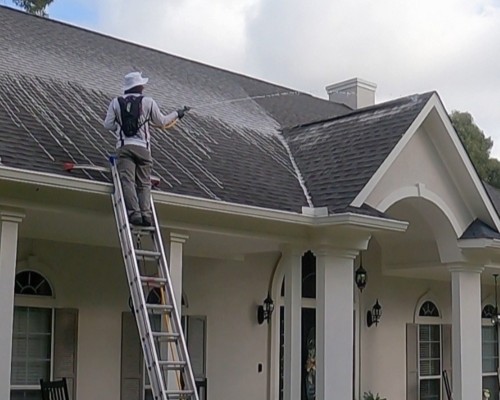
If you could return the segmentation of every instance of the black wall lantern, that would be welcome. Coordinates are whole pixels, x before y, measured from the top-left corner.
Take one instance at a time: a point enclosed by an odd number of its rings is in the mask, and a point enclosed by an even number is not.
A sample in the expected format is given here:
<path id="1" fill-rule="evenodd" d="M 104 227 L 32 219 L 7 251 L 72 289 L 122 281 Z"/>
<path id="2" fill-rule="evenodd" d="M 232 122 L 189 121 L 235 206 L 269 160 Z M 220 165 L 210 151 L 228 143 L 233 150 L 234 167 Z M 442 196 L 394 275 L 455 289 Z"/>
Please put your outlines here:
<path id="1" fill-rule="evenodd" d="M 358 268 L 356 269 L 355 274 L 355 282 L 358 288 L 361 292 L 366 286 L 367 277 L 367 273 L 365 269 L 363 268 L 362 263 L 362 255 L 360 252 L 360 264 Z"/>
<path id="2" fill-rule="evenodd" d="M 262 305 L 259 305 L 257 309 L 257 319 L 259 324 L 262 324 L 266 319 L 269 323 L 271 316 L 274 309 L 274 303 L 269 293 L 268 294 Z"/>
<path id="3" fill-rule="evenodd" d="M 367 326 L 370 327 L 374 324 L 377 326 L 380 320 L 382 313 L 382 308 L 377 299 L 375 304 L 372 308 L 372 310 L 367 311 Z"/>
<path id="4" fill-rule="evenodd" d="M 361 264 L 360 264 L 355 273 L 355 282 L 359 290 L 361 291 L 366 287 L 367 273 L 366 271 Z"/>

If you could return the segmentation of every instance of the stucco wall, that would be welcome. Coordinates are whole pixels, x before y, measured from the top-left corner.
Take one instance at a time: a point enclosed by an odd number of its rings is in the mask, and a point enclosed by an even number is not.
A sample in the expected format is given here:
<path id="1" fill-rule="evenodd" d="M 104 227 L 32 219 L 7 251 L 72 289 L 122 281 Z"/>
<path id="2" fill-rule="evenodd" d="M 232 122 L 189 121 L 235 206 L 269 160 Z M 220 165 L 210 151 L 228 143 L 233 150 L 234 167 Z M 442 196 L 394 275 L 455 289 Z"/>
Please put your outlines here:
<path id="1" fill-rule="evenodd" d="M 268 358 L 268 324 L 258 325 L 256 319 L 256 308 L 266 297 L 273 264 L 276 260 L 276 255 L 248 257 L 243 261 L 230 261 L 199 259 L 188 259 L 185 275 L 184 284 L 189 303 L 188 314 L 207 316 L 207 373 L 210 399 L 265 399 L 267 394 Z M 262 364 L 262 372 L 258 372 L 258 363 Z"/>
<path id="2" fill-rule="evenodd" d="M 29 241 L 23 240 L 20 247 L 19 268 L 29 267 L 38 270 L 49 280 L 53 287 L 55 298 L 51 305 L 55 307 L 64 307 L 79 309 L 78 334 L 77 395 L 78 400 L 95 399 L 106 393 L 106 398 L 119 400 L 120 385 L 120 362 L 121 312 L 127 309 L 128 295 L 121 255 L 117 249 L 80 246 L 47 241 Z M 17 299 L 18 303 L 31 300 L 27 299 Z M 26 262 L 28 255 L 35 255 Z"/>
<path id="3" fill-rule="evenodd" d="M 420 279 L 410 279 L 382 276 L 379 261 L 375 251 L 363 258 L 365 267 L 368 272 L 368 280 L 367 285 L 361 296 L 362 311 L 361 332 L 361 394 L 366 391 L 378 392 L 389 400 L 398 400 L 406 398 L 406 323 L 414 323 L 415 311 L 418 303 L 424 298 L 432 300 L 438 306 L 443 318 L 440 322 L 447 324 L 451 323 L 451 287 L 450 282 Z M 366 322 L 366 313 L 375 303 L 377 298 L 381 304 L 383 313 L 378 326 L 373 325 L 368 329 Z"/>
<path id="4" fill-rule="evenodd" d="M 25 297 L 16 299 L 19 304 L 77 308 L 79 312 L 77 392 L 78 400 L 91 400 L 105 397 L 110 400 L 120 400 L 120 367 L 121 313 L 128 310 L 128 292 L 119 249 L 79 246 L 46 241 L 21 240 L 19 251 L 19 269 L 32 268 L 42 273 L 53 284 L 55 299 L 34 300 Z M 186 314 L 207 316 L 207 370 L 209 398 L 221 400 L 239 398 L 265 399 L 267 391 L 268 324 L 258 325 L 256 321 L 256 308 L 267 295 L 268 285 L 276 255 L 249 256 L 243 261 L 238 261 L 189 258 L 185 259 L 184 290 L 188 300 Z M 262 363 L 262 372 L 258 372 L 258 363 Z"/>
<path id="5" fill-rule="evenodd" d="M 227 400 L 237 398 L 268 399 L 268 374 L 269 328 L 267 324 L 258 325 L 256 321 L 256 308 L 266 296 L 271 275 L 277 258 L 276 253 L 247 257 L 243 260 L 228 260 L 186 257 L 184 273 L 184 291 L 188 304 L 185 313 L 189 315 L 205 316 L 207 323 L 207 371 L 209 399 Z M 120 388 L 120 357 L 121 313 L 128 309 L 128 294 L 120 252 L 116 249 L 64 244 L 47 241 L 33 241 L 22 239 L 19 248 L 19 268 L 33 268 L 44 274 L 54 286 L 55 299 L 39 301 L 38 305 L 79 308 L 77 400 L 89 400 L 100 398 L 104 392 L 108 400 L 119 400 Z M 451 290 L 449 282 L 435 280 L 413 279 L 382 276 L 381 253 L 374 240 L 363 256 L 363 263 L 368 273 L 368 284 L 361 297 L 361 394 L 366 391 L 378 392 L 389 400 L 405 399 L 406 389 L 406 350 L 405 324 L 414 322 L 415 308 L 423 296 L 434 301 L 443 315 L 442 323 L 451 323 Z M 372 307 L 377 297 L 384 310 L 379 326 L 367 328 L 366 323 L 366 311 Z M 32 300 L 18 297 L 17 304 L 30 304 Z M 257 369 L 262 363 L 262 373 Z"/>

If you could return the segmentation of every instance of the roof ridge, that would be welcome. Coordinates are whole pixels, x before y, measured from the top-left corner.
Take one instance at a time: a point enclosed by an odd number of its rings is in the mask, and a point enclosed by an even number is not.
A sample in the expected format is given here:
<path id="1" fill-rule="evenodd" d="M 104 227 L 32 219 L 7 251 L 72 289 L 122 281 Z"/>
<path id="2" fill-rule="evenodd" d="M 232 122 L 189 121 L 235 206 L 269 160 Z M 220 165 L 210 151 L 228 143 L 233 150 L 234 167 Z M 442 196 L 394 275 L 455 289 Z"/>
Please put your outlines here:
<path id="1" fill-rule="evenodd" d="M 361 114 L 397 104 L 407 102 L 411 98 L 418 97 L 420 98 L 428 96 L 429 98 L 433 94 L 437 94 L 437 91 L 431 91 L 427 92 L 408 95 L 403 97 L 390 100 L 380 103 L 354 110 L 351 112 L 344 114 L 335 116 L 331 118 L 313 121 L 291 127 L 285 129 L 283 130 L 290 131 L 298 128 L 302 128 L 321 123 L 330 122 L 342 119 L 351 117 L 355 115 Z"/>

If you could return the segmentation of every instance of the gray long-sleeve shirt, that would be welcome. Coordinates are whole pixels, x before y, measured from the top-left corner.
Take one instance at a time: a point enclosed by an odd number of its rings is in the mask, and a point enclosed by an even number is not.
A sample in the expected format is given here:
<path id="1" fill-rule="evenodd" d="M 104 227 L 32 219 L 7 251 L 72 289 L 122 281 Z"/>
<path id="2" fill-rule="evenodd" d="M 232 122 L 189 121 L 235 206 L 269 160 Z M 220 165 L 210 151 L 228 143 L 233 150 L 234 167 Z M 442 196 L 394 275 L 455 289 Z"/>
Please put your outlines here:
<path id="1" fill-rule="evenodd" d="M 178 117 L 178 113 L 174 111 L 166 115 L 162 114 L 156 102 L 151 97 L 143 97 L 142 102 L 142 112 L 139 121 L 140 128 L 136 136 L 130 137 L 126 137 L 120 134 L 121 114 L 118 98 L 115 98 L 110 102 L 104 122 L 104 128 L 113 131 L 117 138 L 116 148 L 131 144 L 147 148 L 150 148 L 150 143 L 149 122 L 160 126 L 164 126 L 174 121 Z M 122 97 L 133 96 L 138 96 L 140 94 L 132 93 L 123 95 Z"/>

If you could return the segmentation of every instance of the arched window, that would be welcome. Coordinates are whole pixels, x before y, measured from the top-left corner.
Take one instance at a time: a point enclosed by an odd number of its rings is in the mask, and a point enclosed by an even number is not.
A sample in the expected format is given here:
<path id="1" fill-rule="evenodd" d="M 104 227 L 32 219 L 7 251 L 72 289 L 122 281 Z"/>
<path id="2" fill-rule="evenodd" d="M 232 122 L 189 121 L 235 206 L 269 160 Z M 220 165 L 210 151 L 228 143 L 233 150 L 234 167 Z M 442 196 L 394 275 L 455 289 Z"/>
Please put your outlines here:
<path id="1" fill-rule="evenodd" d="M 440 314 L 438 309 L 436 305 L 431 301 L 425 301 L 420 308 L 419 312 L 419 316 L 422 317 L 440 317 Z"/>
<path id="2" fill-rule="evenodd" d="M 47 279 L 37 272 L 30 270 L 26 270 L 16 274 L 15 283 L 15 294 L 28 295 L 43 296 L 47 296 L 51 297 L 53 294 L 52 289 Z"/>
<path id="3" fill-rule="evenodd" d="M 486 304 L 483 308 L 481 316 L 483 319 L 487 319 L 491 320 L 492 318 L 495 314 L 495 307 L 491 304 Z"/>

